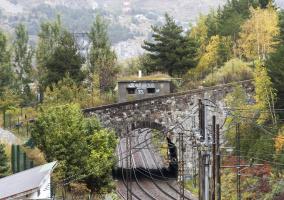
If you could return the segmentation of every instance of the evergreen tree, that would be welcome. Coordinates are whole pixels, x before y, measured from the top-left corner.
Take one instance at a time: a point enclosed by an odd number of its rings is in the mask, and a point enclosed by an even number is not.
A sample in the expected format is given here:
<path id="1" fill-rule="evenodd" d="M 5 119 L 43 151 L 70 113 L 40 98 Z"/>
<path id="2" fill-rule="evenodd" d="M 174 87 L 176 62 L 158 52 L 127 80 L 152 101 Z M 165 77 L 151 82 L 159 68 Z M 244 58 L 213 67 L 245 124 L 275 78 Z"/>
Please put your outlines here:
<path id="1" fill-rule="evenodd" d="M 278 96 L 279 98 L 283 98 L 284 88 L 284 84 L 283 79 L 284 81 L 284 56 L 283 58 L 284 52 L 284 11 L 280 11 L 282 12 L 279 12 L 279 24 L 280 32 L 278 36 L 274 38 L 278 44 L 275 46 L 276 50 L 276 51 L 270 54 L 266 64 L 269 70 L 269 74 L 272 79 L 274 86 L 278 92 Z M 282 107 L 284 106 L 283 102 L 278 102 L 278 106 Z"/>
<path id="2" fill-rule="evenodd" d="M 13 69 L 12 71 L 11 64 L 11 55 L 9 50 L 8 47 L 7 39 L 4 33 L 0 30 L 0 95 L 1 95 L 5 87 L 12 87 L 14 80 Z"/>
<path id="3" fill-rule="evenodd" d="M 272 5 L 274 4 L 274 0 L 259 0 L 259 6 L 262 8 L 266 8 L 269 4 Z"/>
<path id="4" fill-rule="evenodd" d="M 8 175 L 9 171 L 8 157 L 5 152 L 5 146 L 4 144 L 0 144 L 0 178 L 2 178 Z"/>
<path id="5" fill-rule="evenodd" d="M 79 51 L 74 38 L 73 35 L 63 28 L 61 24 L 60 18 L 59 16 L 55 22 L 48 22 L 41 24 L 41 29 L 39 35 L 39 41 L 36 54 L 37 60 L 37 64 L 39 77 L 39 81 L 41 89 L 41 94 L 48 86 L 52 86 L 53 83 L 57 83 L 60 79 L 61 81 L 67 73 L 73 80 L 75 80 L 77 83 L 83 79 L 83 74 L 81 71 L 81 67 L 84 61 Z"/>
<path id="6" fill-rule="evenodd" d="M 43 100 L 43 94 L 46 87 L 52 84 L 47 81 L 48 71 L 47 67 L 47 63 L 51 56 L 54 52 L 56 47 L 58 44 L 61 33 L 63 28 L 62 27 L 60 17 L 58 17 L 56 21 L 52 22 L 46 22 L 42 23 L 40 27 L 40 31 L 38 35 L 39 38 L 36 51 L 37 74 L 37 78 L 39 83 L 39 87 L 41 96 L 41 100 Z"/>
<path id="7" fill-rule="evenodd" d="M 118 70 L 116 66 L 116 60 L 117 60 L 115 52 L 111 49 L 111 45 L 108 36 L 108 30 L 107 32 L 108 27 L 105 21 L 99 16 L 97 16 L 91 28 L 89 36 L 92 46 L 90 51 L 89 62 L 89 68 L 91 80 L 96 73 L 99 80 L 99 88 L 101 92 L 111 91 L 115 86 L 116 77 Z"/>
<path id="8" fill-rule="evenodd" d="M 81 72 L 81 67 L 84 61 L 83 57 L 81 56 L 77 46 L 74 38 L 71 33 L 70 33 L 65 30 L 61 32 L 57 46 L 54 48 L 54 52 L 52 52 L 46 63 L 45 67 L 47 71 L 47 78 L 46 76 L 47 85 L 51 85 L 52 83 L 56 83 L 64 78 L 64 76 L 68 74 L 71 78 L 77 82 L 77 83 L 83 80 L 84 77 L 82 71 Z"/>
<path id="9" fill-rule="evenodd" d="M 148 56 L 150 57 L 150 61 L 147 65 L 147 67 L 150 72 L 157 71 L 167 72 L 170 75 L 175 75 L 180 76 L 184 74 L 188 69 L 195 67 L 196 63 L 195 59 L 197 55 L 197 47 L 196 41 L 192 38 L 183 35 L 183 31 L 182 27 L 177 25 L 173 18 L 166 14 L 165 13 L 165 18 L 166 22 L 162 27 L 154 26 L 152 27 L 153 33 L 152 37 L 153 37 L 154 42 L 144 41 L 142 48 L 148 51 Z"/>
<path id="10" fill-rule="evenodd" d="M 29 36 L 25 26 L 23 24 L 19 24 L 16 28 L 15 32 L 14 49 L 14 68 L 16 69 L 17 77 L 17 83 L 24 99 L 26 102 L 31 100 L 31 96 L 30 89 L 28 84 L 32 82 L 33 81 L 32 72 L 32 62 L 33 52 L 32 47 L 28 45 Z"/>
<path id="11" fill-rule="evenodd" d="M 219 28 L 219 34 L 220 34 L 224 36 L 232 36 L 235 41 L 237 38 L 238 32 L 240 31 L 240 27 L 244 20 L 248 18 L 249 16 L 249 9 L 251 6 L 255 6 L 255 0 L 231 0 L 227 2 L 227 3 L 224 7 L 220 15 L 219 21 L 219 25 L 218 30 Z"/>
<path id="12" fill-rule="evenodd" d="M 211 38 L 213 36 L 220 34 L 219 27 L 220 19 L 222 14 L 222 10 L 220 6 L 217 11 L 211 10 L 209 14 L 207 16 L 205 20 L 205 24 L 207 28 L 207 38 Z"/>

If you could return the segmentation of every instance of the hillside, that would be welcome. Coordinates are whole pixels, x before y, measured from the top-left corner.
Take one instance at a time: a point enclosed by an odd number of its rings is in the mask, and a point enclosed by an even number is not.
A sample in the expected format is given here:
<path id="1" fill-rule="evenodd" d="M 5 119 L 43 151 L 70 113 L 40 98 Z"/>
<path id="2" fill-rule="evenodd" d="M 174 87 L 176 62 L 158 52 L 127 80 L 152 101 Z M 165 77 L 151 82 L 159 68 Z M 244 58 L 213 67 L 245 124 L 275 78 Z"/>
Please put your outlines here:
<path id="1" fill-rule="evenodd" d="M 97 13 L 101 13 L 109 21 L 110 37 L 113 45 L 118 54 L 119 58 L 128 58 L 136 55 L 142 52 L 141 43 L 150 36 L 150 26 L 153 24 L 158 24 L 162 23 L 164 13 L 167 12 L 174 16 L 177 20 L 179 24 L 187 28 L 189 23 L 193 23 L 200 13 L 206 13 L 211 9 L 223 4 L 226 0 L 178 0 L 174 2 L 171 0 L 163 0 L 159 1 L 153 0 L 147 0 L 143 1 L 139 0 L 55 0 L 0 0 L 0 27 L 12 33 L 14 27 L 20 22 L 24 22 L 28 26 L 31 37 L 35 40 L 39 28 L 40 22 L 52 19 L 58 14 L 61 14 L 63 23 L 73 32 L 85 32 L 89 30 L 90 25 Z"/>
<path id="2" fill-rule="evenodd" d="M 117 53 L 119 58 L 127 58 L 135 56 L 142 53 L 141 44 L 145 39 L 149 38 L 152 24 L 162 24 L 164 12 L 167 12 L 171 15 L 186 29 L 190 23 L 194 23 L 200 13 L 206 14 L 211 9 L 216 8 L 224 4 L 227 0 L 177 0 L 173 2 L 172 0 L 109 0 L 0 0 L 0 27 L 11 33 L 16 25 L 20 22 L 24 22 L 28 26 L 30 35 L 34 43 L 41 21 L 54 19 L 57 14 L 61 14 L 63 23 L 73 32 L 85 32 L 89 30 L 90 25 L 97 13 L 102 14 L 109 22 L 109 32 L 112 43 Z M 278 0 L 279 5 L 284 6 L 282 0 Z"/>

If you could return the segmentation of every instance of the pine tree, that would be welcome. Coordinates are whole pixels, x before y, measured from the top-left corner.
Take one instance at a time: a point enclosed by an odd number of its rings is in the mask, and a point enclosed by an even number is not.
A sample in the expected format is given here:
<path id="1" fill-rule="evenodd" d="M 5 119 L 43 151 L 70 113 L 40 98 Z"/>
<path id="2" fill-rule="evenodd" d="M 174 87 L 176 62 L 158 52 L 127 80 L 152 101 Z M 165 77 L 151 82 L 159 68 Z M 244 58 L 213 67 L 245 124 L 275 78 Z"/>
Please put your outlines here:
<path id="1" fill-rule="evenodd" d="M 144 41 L 144 45 L 141 47 L 148 52 L 148 56 L 150 57 L 150 62 L 146 64 L 148 69 L 150 72 L 157 71 L 167 72 L 168 74 L 173 75 L 181 76 L 189 69 L 195 67 L 196 63 L 195 59 L 197 54 L 196 41 L 192 38 L 183 35 L 183 31 L 182 27 L 177 25 L 173 18 L 166 14 L 165 15 L 165 23 L 162 27 L 154 26 L 152 27 L 153 33 L 152 37 L 153 37 L 154 42 Z"/>
<path id="2" fill-rule="evenodd" d="M 89 58 L 89 68 L 91 80 L 94 76 L 95 73 L 99 79 L 99 88 L 101 92 L 106 92 L 110 91 L 115 87 L 115 83 L 118 70 L 116 66 L 116 60 L 117 60 L 115 52 L 111 49 L 111 45 L 108 36 L 108 30 L 107 32 L 108 27 L 105 21 L 98 15 L 95 20 L 91 28 L 89 36 L 92 45 Z"/>
<path id="3" fill-rule="evenodd" d="M 259 0 L 259 6 L 262 8 L 266 8 L 269 4 L 272 5 L 274 4 L 274 0 Z"/>
<path id="4" fill-rule="evenodd" d="M 250 11 L 250 6 L 255 8 L 260 5 L 259 4 L 258 0 L 228 0 L 226 4 L 224 5 L 223 9 L 218 12 L 218 20 L 217 25 L 218 23 L 218 29 L 217 34 L 219 34 L 223 36 L 231 36 L 235 42 L 237 40 L 239 31 L 242 24 L 248 17 L 249 19 Z"/>
<path id="5" fill-rule="evenodd" d="M 64 78 L 67 74 L 74 80 L 78 83 L 84 79 L 83 74 L 81 70 L 81 67 L 84 61 L 83 57 L 81 56 L 77 46 L 74 38 L 71 33 L 67 32 L 68 31 L 63 31 L 59 39 L 58 44 L 55 48 L 49 59 L 48 59 L 46 64 L 47 74 L 47 81 L 49 85 L 52 83 L 56 83 Z"/>
<path id="6" fill-rule="evenodd" d="M 8 175 L 9 171 L 8 157 L 5 152 L 5 146 L 4 144 L 0 144 L 0 178 L 2 178 Z"/>
<path id="7" fill-rule="evenodd" d="M 220 33 L 219 28 L 220 24 L 220 20 L 223 10 L 219 7 L 217 11 L 217 12 L 213 10 L 208 14 L 205 20 L 205 24 L 207 28 L 207 38 L 211 38 L 212 36 L 219 35 Z"/>
<path id="8" fill-rule="evenodd" d="M 3 91 L 5 87 L 12 87 L 14 82 L 14 78 L 13 71 L 11 67 L 11 55 L 9 50 L 8 47 L 7 39 L 4 33 L 0 30 L 0 96 Z"/>

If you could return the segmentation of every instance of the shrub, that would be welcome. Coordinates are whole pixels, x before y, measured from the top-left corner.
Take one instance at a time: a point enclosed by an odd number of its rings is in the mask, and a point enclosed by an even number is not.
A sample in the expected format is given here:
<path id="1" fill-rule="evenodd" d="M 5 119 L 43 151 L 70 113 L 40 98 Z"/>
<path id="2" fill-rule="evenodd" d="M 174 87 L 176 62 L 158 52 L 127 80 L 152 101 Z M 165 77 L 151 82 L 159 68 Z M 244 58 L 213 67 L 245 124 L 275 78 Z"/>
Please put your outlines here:
<path id="1" fill-rule="evenodd" d="M 204 87 L 205 86 L 210 86 L 218 84 L 225 84 L 231 82 L 246 80 L 254 78 L 253 77 L 253 70 L 249 67 L 248 63 L 246 63 L 240 60 L 241 59 L 234 58 L 229 61 L 222 67 L 212 74 L 207 75 L 203 82 Z"/>

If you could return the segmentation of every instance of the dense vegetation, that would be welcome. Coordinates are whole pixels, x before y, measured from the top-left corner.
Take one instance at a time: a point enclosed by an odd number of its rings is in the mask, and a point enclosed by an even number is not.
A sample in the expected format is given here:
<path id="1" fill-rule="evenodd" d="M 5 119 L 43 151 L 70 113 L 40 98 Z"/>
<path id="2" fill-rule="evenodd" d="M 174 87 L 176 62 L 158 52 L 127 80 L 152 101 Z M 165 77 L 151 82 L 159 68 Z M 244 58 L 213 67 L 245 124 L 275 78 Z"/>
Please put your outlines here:
<path id="1" fill-rule="evenodd" d="M 3 114 L 17 112 L 22 107 L 26 108 L 36 105 L 32 117 L 38 117 L 32 129 L 32 141 L 44 154 L 46 161 L 59 160 L 59 166 L 55 174 L 55 180 L 59 184 L 75 176 L 75 181 L 68 182 L 67 191 L 83 190 L 97 195 L 107 193 L 112 189 L 110 172 L 114 164 L 115 135 L 112 131 L 102 128 L 95 118 L 85 119 L 79 109 L 114 102 L 116 80 L 117 76 L 136 74 L 139 69 L 147 73 L 163 72 L 183 80 L 180 90 L 231 82 L 252 79 L 255 89 L 254 94 L 247 95 L 243 89 L 236 86 L 235 90 L 225 98 L 225 104 L 229 115 L 224 127 L 228 131 L 224 132 L 225 146 L 234 147 L 236 134 L 234 128 L 236 123 L 240 124 L 241 136 L 241 149 L 242 163 L 250 163 L 251 167 L 244 171 L 242 190 L 244 199 L 283 199 L 283 178 L 284 126 L 282 120 L 284 103 L 282 99 L 284 72 L 284 12 L 275 8 L 273 1 L 267 0 L 229 0 L 225 6 L 200 17 L 195 25 L 190 26 L 188 33 L 184 31 L 173 18 L 166 14 L 164 24 L 152 27 L 152 39 L 143 43 L 142 47 L 147 51 L 143 56 L 125 62 L 123 68 L 117 61 L 116 54 L 111 48 L 111 41 L 108 36 L 106 21 L 98 15 L 91 25 L 89 36 L 92 45 L 88 57 L 84 58 L 79 50 L 74 37 L 62 23 L 60 17 L 53 21 L 46 21 L 41 24 L 36 47 L 32 48 L 28 43 L 28 34 L 25 26 L 21 24 L 17 26 L 14 36 L 9 36 L 0 30 L 0 106 Z M 224 199 L 235 199 L 234 179 L 235 173 L 234 169 L 227 169 L 222 171 L 222 179 L 229 183 L 223 185 Z M 4 155 L 0 160 L 0 175 L 6 175 L 9 171 L 7 165 L 7 159 Z M 235 157 L 224 152 L 223 164 L 234 165 L 236 161 Z M 263 163 L 263 166 L 255 167 L 253 163 Z M 0 146 L 1 153 L 4 147 Z"/>
<path id="2" fill-rule="evenodd" d="M 242 182 L 242 198 L 247 199 L 283 199 L 283 187 L 280 183 L 283 179 L 283 154 L 284 148 L 282 115 L 283 101 L 283 46 L 284 28 L 283 11 L 276 9 L 273 1 L 237 0 L 230 0 L 224 7 L 200 17 L 196 24 L 184 35 L 179 35 L 182 31 L 175 23 L 166 16 L 166 22 L 164 26 L 158 27 L 153 27 L 153 42 L 146 41 L 143 47 L 147 50 L 145 55 L 134 62 L 142 63 L 142 69 L 147 72 L 158 71 L 165 71 L 175 76 L 183 78 L 183 89 L 194 88 L 201 85 L 208 86 L 236 81 L 252 79 L 256 92 L 251 96 L 247 95 L 243 89 L 238 87 L 230 94 L 225 99 L 228 115 L 225 125 L 225 147 L 235 147 L 236 133 L 235 129 L 236 123 L 240 124 L 241 138 L 241 160 L 243 164 L 250 163 L 251 167 L 243 171 Z M 235 169 L 224 169 L 222 175 L 222 180 L 226 182 L 222 187 L 223 199 L 232 199 L 236 197 L 235 186 Z M 237 160 L 234 154 L 238 151 L 233 148 L 233 155 L 223 151 L 223 165 L 236 165 Z M 182 38 L 187 38 L 187 48 L 176 48 L 181 46 Z M 185 59 L 189 62 L 184 65 L 178 64 L 186 57 L 180 57 L 184 53 L 189 59 Z M 264 163 L 262 167 L 255 167 L 254 163 Z M 169 69 L 174 65 L 174 73 Z M 168 28 L 171 21 L 172 28 Z M 191 55 L 187 49 L 191 48 Z"/>
<path id="3" fill-rule="evenodd" d="M 88 119 L 84 118 L 81 109 L 114 101 L 114 89 L 118 71 L 115 52 L 111 50 L 106 22 L 98 15 L 93 23 L 89 36 L 92 46 L 89 56 L 84 58 L 73 35 L 62 25 L 60 17 L 53 21 L 42 22 L 36 49 L 30 46 L 26 27 L 22 23 L 17 26 L 11 42 L 5 33 L 0 32 L 0 69 L 1 73 L 0 90 L 0 105 L 3 116 L 2 126 L 7 127 L 7 114 L 11 125 L 11 115 L 19 115 L 17 126 L 25 125 L 26 132 L 31 134 L 31 138 L 28 142 L 29 146 L 36 146 L 37 149 L 24 148 L 30 157 L 36 159 L 36 163 L 49 162 L 55 160 L 60 162 L 53 177 L 59 193 L 62 188 L 68 193 L 61 193 L 67 195 L 85 194 L 90 193 L 97 196 L 112 192 L 114 187 L 111 175 L 111 171 L 115 163 L 114 152 L 116 145 L 116 137 L 113 131 L 102 128 L 95 117 Z M 0 176 L 9 175 L 8 155 L 4 154 L 4 145 L 0 145 Z M 28 125 L 30 118 L 38 118 L 33 125 Z M 43 158 L 33 155 L 40 151 L 44 154 Z M 36 66 L 32 65 L 35 59 Z M 20 133 L 18 129 L 18 137 Z"/>
<path id="4" fill-rule="evenodd" d="M 115 161 L 115 156 L 114 151 L 116 147 L 116 137 L 114 133 L 101 127 L 95 118 L 85 118 L 81 112 L 79 105 L 73 104 L 68 104 L 51 107 L 41 110 L 37 119 L 33 127 L 32 136 L 36 145 L 42 150 L 45 155 L 47 161 L 51 161 L 55 160 L 59 161 L 59 165 L 57 168 L 56 178 L 60 187 L 63 179 L 67 179 L 70 177 L 74 177 L 71 179 L 79 178 L 80 182 L 86 182 L 93 194 L 101 194 L 107 189 L 111 191 L 111 171 Z"/>

